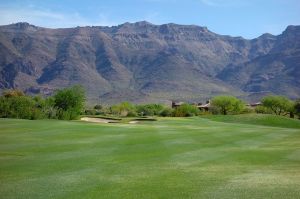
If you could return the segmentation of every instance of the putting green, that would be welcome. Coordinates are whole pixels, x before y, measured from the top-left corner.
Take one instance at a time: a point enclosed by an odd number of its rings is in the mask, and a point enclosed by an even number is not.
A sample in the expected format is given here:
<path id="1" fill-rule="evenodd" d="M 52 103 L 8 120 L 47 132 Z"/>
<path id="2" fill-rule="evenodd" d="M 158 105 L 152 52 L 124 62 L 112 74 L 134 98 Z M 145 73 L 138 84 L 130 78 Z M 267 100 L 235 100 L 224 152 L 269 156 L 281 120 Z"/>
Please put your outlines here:
<path id="1" fill-rule="evenodd" d="M 139 124 L 102 124 L 73 121 L 42 120 L 38 121 L 7 119 L 0 119 L 0 198 L 73 198 L 131 198 L 154 198 L 258 198 L 300 198 L 300 129 L 264 126 L 247 124 L 229 123 L 218 122 L 202 118 L 160 118 L 155 122 L 143 122 Z"/>

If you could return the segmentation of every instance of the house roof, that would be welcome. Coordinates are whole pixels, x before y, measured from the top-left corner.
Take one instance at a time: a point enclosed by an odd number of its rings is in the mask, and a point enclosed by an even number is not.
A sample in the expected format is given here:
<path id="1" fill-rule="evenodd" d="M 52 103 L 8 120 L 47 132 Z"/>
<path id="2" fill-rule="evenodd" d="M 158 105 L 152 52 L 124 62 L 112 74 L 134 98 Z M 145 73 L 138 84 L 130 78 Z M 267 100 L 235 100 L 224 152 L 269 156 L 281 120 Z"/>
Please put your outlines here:
<path id="1" fill-rule="evenodd" d="M 210 101 L 209 103 L 197 106 L 199 108 L 207 108 L 211 107 Z"/>
<path id="2" fill-rule="evenodd" d="M 173 105 L 178 106 L 183 105 L 185 103 L 183 102 L 174 102 Z"/>
<path id="3" fill-rule="evenodd" d="M 262 103 L 260 102 L 255 102 L 257 103 L 252 103 L 246 105 L 248 106 L 255 106 L 262 105 Z"/>

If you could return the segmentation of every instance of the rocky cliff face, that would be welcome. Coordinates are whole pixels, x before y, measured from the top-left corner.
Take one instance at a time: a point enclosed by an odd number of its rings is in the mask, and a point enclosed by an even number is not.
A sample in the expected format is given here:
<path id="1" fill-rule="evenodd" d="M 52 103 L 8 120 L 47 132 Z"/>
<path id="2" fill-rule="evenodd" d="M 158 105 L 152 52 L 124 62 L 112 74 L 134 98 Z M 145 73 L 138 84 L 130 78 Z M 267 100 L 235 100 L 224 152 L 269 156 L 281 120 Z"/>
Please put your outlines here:
<path id="1" fill-rule="evenodd" d="M 263 92 L 271 92 L 280 95 L 285 95 L 294 98 L 299 98 L 300 92 L 300 26 L 289 26 L 282 34 L 276 37 L 269 35 L 266 36 L 269 44 L 273 42 L 272 46 L 268 52 L 253 58 L 249 61 L 239 64 L 234 64 L 223 69 L 223 71 L 217 75 L 217 77 L 233 85 L 238 84 L 243 91 L 252 93 Z"/>
<path id="2" fill-rule="evenodd" d="M 40 93 L 49 94 L 58 88 L 69 86 L 75 84 L 81 84 L 86 88 L 89 102 L 102 102 L 112 103 L 125 100 L 138 102 L 180 99 L 190 101 L 197 101 L 218 94 L 232 94 L 243 97 L 254 93 L 268 92 L 296 97 L 300 97 L 299 83 L 300 75 L 299 26 L 290 26 L 279 36 L 265 34 L 256 39 L 248 40 L 238 37 L 223 36 L 213 33 L 204 27 L 179 25 L 173 24 L 156 25 L 146 22 L 139 22 L 135 23 L 127 23 L 112 27 L 83 27 L 60 29 L 50 29 L 38 27 L 25 23 L 19 23 L 0 27 L 0 88 L 19 88 L 31 93 Z"/>

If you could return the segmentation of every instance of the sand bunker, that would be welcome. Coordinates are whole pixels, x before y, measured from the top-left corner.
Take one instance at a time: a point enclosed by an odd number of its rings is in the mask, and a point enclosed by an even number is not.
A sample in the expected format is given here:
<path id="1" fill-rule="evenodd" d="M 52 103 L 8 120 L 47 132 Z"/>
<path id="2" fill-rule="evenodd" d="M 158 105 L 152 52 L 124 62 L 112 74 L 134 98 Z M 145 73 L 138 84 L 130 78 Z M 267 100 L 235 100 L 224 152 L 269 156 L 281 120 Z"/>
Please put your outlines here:
<path id="1" fill-rule="evenodd" d="M 137 124 L 139 122 L 134 120 L 132 121 L 130 121 L 129 124 Z"/>
<path id="2" fill-rule="evenodd" d="M 86 117 L 82 117 L 81 120 L 82 121 L 92 122 L 97 123 L 120 123 L 121 120 L 116 120 L 101 118 Z M 150 118 L 144 119 L 146 118 L 138 119 L 140 118 L 136 119 L 135 119 L 128 122 L 128 124 L 137 124 L 143 121 L 156 121 L 156 119 Z"/>
<path id="3" fill-rule="evenodd" d="M 87 117 L 83 117 L 82 116 L 81 121 L 93 122 L 98 123 L 118 123 L 114 120 L 105 119 L 99 118 L 93 118 Z"/>

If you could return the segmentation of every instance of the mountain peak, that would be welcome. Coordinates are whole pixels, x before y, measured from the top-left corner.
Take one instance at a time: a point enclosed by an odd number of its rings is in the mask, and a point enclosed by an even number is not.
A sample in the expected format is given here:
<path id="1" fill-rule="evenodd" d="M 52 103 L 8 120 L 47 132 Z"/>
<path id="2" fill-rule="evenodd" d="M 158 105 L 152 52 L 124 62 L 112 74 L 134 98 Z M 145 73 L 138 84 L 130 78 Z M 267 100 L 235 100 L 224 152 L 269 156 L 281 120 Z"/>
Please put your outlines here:
<path id="1" fill-rule="evenodd" d="M 281 35 L 282 37 L 289 38 L 289 39 L 295 41 L 293 42 L 297 42 L 299 41 L 300 31 L 300 26 L 293 25 L 289 25 L 283 32 Z"/>
<path id="2" fill-rule="evenodd" d="M 17 31 L 35 31 L 40 28 L 27 22 L 19 22 L 15 23 L 3 26 L 9 29 L 11 29 Z"/>
<path id="3" fill-rule="evenodd" d="M 284 32 L 296 32 L 294 31 L 300 32 L 300 25 L 289 25 Z"/>
<path id="4" fill-rule="evenodd" d="M 27 22 L 16 22 L 18 23 L 10 24 L 18 28 L 25 29 L 29 27 L 37 27 Z"/>
<path id="5" fill-rule="evenodd" d="M 147 21 L 140 21 L 133 24 L 138 25 L 143 25 L 141 26 L 148 25 L 155 25 Z"/>
<path id="6" fill-rule="evenodd" d="M 273 39 L 277 37 L 269 33 L 265 33 L 263 34 L 257 38 L 268 39 Z"/>
<path id="7" fill-rule="evenodd" d="M 153 26 L 155 25 L 151 23 L 146 21 L 139 21 L 137 22 L 132 23 L 130 22 L 126 22 L 122 24 L 118 25 L 122 27 L 123 26 Z"/>

